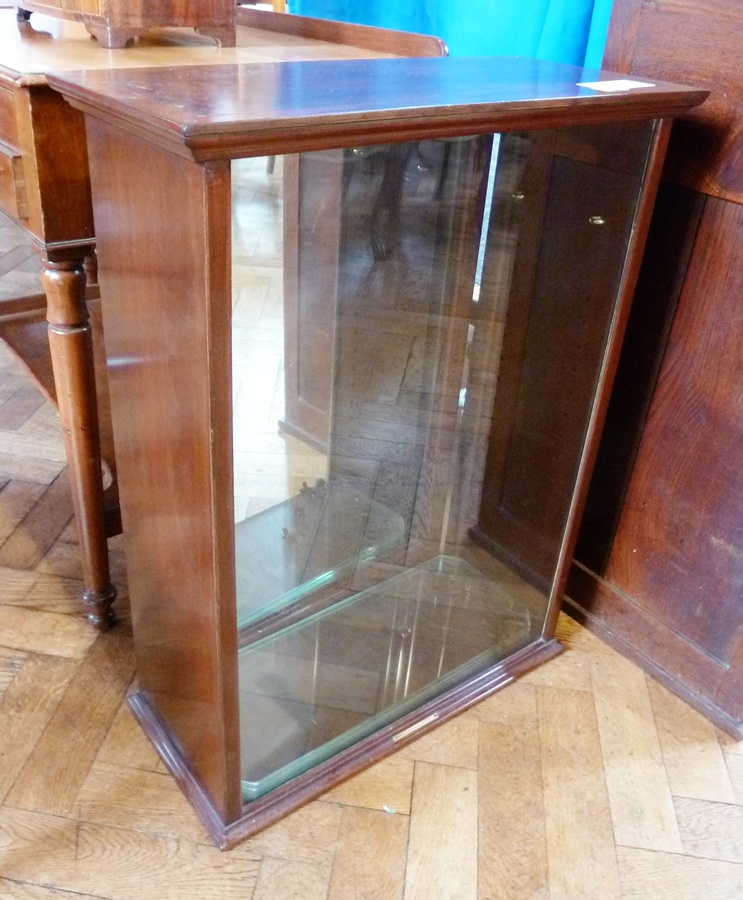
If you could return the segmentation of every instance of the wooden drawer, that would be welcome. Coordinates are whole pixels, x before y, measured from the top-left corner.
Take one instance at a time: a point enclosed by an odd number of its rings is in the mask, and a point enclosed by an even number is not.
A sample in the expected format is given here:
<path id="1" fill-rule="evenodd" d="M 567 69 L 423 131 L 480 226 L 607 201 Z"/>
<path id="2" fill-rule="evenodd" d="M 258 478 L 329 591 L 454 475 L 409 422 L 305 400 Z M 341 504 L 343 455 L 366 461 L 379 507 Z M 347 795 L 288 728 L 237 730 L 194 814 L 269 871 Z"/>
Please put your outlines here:
<path id="1" fill-rule="evenodd" d="M 0 142 L 0 209 L 16 220 L 26 220 L 28 217 L 21 157 L 19 152 Z"/>
<path id="2" fill-rule="evenodd" d="M 12 90 L 0 83 L 0 143 L 14 146 L 18 144 L 18 129 L 15 108 L 15 96 Z"/>

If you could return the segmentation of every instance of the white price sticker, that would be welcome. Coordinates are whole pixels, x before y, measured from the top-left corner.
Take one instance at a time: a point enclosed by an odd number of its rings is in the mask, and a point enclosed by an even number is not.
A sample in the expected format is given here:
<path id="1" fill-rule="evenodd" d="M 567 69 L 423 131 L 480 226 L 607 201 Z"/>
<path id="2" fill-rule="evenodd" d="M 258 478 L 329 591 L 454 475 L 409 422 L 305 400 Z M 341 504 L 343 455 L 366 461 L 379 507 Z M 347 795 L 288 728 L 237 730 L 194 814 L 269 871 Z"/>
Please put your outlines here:
<path id="1" fill-rule="evenodd" d="M 627 91 L 639 88 L 645 88 L 654 87 L 654 84 L 627 79 L 610 80 L 593 82 L 578 83 L 577 86 L 582 87 L 586 87 L 597 91 L 608 92 L 620 92 Z"/>

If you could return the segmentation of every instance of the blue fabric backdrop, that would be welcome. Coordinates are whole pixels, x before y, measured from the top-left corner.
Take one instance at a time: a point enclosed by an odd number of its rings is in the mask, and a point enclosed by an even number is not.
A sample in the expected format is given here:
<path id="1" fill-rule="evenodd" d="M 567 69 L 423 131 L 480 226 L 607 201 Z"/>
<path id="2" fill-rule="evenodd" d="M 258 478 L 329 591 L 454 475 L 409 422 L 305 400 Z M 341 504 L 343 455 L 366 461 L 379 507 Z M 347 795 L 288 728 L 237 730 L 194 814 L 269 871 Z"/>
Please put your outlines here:
<path id="1" fill-rule="evenodd" d="M 408 3 L 403 0 L 290 0 L 291 13 L 419 32 L 438 36 L 446 42 L 452 56 L 517 55 L 595 67 L 600 65 L 609 22 L 612 0 L 482 0 L 477 5 L 470 0 L 420 0 Z"/>

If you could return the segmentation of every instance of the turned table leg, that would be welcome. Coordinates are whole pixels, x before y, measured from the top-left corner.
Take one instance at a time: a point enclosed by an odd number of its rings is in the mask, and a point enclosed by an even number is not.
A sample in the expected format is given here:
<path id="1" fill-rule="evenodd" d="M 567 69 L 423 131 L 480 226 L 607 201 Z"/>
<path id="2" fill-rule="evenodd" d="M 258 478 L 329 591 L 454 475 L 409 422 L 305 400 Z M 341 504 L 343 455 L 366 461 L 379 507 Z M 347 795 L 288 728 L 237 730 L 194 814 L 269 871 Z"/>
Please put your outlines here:
<path id="1" fill-rule="evenodd" d="M 82 260 L 51 261 L 43 259 L 42 278 L 46 294 L 49 339 L 59 413 L 62 426 L 83 569 L 84 589 L 83 599 L 89 621 L 103 631 L 114 623 L 114 616 L 111 607 L 117 593 L 111 583 L 104 516 L 104 505 L 91 328 L 85 296 L 86 276 Z"/>

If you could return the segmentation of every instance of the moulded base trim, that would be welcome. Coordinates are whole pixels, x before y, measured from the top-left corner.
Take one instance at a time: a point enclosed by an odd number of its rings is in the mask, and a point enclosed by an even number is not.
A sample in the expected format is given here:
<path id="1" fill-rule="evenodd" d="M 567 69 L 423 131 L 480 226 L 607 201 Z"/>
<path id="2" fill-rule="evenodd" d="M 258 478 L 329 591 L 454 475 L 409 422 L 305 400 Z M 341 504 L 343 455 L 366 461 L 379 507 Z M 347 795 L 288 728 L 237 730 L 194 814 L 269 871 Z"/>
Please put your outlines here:
<path id="1" fill-rule="evenodd" d="M 133 694 L 128 701 L 130 708 L 169 771 L 193 807 L 216 845 L 221 849 L 229 849 L 324 792 L 337 783 L 378 761 L 506 686 L 519 677 L 562 652 L 563 648 L 556 640 L 540 638 L 502 662 L 448 691 L 353 746 L 268 794 L 244 805 L 241 817 L 233 822 L 223 822 L 210 798 L 194 775 L 169 731 L 150 704 L 143 691 Z M 235 787 L 236 792 L 240 791 L 239 782 Z"/>

